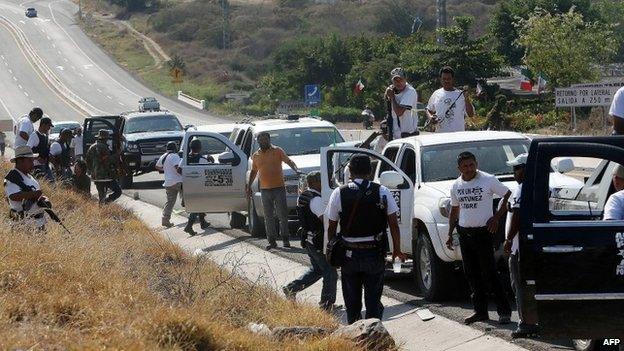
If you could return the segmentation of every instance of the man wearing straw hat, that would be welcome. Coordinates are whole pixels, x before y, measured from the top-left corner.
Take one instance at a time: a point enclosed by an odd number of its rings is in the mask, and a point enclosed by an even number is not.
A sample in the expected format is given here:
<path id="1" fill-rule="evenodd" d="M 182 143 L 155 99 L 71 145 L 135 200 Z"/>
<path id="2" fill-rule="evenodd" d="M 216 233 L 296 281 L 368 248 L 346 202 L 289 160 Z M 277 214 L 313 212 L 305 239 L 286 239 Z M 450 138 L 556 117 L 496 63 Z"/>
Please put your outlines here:
<path id="1" fill-rule="evenodd" d="M 13 169 L 7 173 L 4 182 L 4 188 L 10 207 L 10 218 L 16 221 L 23 221 L 36 227 L 42 230 L 47 222 L 44 213 L 44 209 L 38 204 L 49 201 L 42 194 L 40 186 L 36 179 L 30 174 L 34 167 L 34 156 L 32 150 L 27 146 L 20 146 L 15 149 L 15 155 L 10 161 L 15 164 Z"/>

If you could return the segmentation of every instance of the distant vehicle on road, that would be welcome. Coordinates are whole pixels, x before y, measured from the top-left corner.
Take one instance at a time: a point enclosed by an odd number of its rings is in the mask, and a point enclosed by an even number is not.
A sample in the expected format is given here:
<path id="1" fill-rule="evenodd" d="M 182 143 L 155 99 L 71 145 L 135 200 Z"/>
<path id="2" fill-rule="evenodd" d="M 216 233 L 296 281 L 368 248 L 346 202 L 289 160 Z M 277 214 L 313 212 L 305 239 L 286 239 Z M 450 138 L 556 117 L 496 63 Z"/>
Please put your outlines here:
<path id="1" fill-rule="evenodd" d="M 76 129 L 77 128 L 81 127 L 81 123 L 80 122 L 72 121 L 62 121 L 56 122 L 57 121 L 53 122 L 54 127 L 50 129 L 49 139 L 50 143 L 51 143 L 57 140 L 59 136 L 60 131 L 64 129 L 71 129 L 72 131 Z"/>
<path id="2" fill-rule="evenodd" d="M 139 110 L 140 112 L 149 111 L 156 111 L 160 110 L 160 104 L 156 98 L 152 97 L 144 97 L 139 100 Z"/>
<path id="3" fill-rule="evenodd" d="M 132 187 L 133 177 L 154 171 L 156 162 L 161 155 L 166 152 L 166 144 L 172 140 L 179 146 L 184 135 L 184 131 L 192 126 L 188 125 L 183 127 L 174 113 L 165 110 L 157 111 L 137 111 L 127 112 L 114 116 L 97 116 L 86 118 L 83 130 L 85 150 L 95 141 L 95 137 L 100 129 L 113 130 L 112 138 L 115 149 L 121 149 L 122 161 L 125 174 L 120 178 L 120 185 L 124 188 Z"/>
<path id="4" fill-rule="evenodd" d="M 25 11 L 25 16 L 29 18 L 37 17 L 37 11 L 36 9 L 31 7 L 32 8 L 27 8 Z"/>

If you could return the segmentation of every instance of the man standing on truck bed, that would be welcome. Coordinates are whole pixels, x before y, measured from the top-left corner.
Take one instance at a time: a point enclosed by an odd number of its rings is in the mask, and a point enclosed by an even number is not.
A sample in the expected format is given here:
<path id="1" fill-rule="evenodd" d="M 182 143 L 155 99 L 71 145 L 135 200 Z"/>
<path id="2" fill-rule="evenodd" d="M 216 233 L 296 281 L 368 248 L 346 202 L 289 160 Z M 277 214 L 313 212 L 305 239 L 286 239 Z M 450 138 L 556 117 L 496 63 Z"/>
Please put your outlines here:
<path id="1" fill-rule="evenodd" d="M 284 178 L 282 168 L 282 161 L 290 166 L 295 172 L 300 173 L 296 165 L 286 154 L 280 147 L 271 144 L 270 134 L 267 132 L 262 132 L 257 135 L 257 141 L 260 147 L 252 156 L 252 160 L 253 164 L 246 190 L 248 198 L 251 198 L 252 192 L 251 187 L 257 174 L 259 178 L 259 185 L 265 217 L 265 227 L 269 244 L 265 249 L 270 250 L 278 247 L 276 242 L 277 236 L 275 229 L 275 213 L 280 223 L 280 230 L 284 247 L 290 247 L 288 223 L 288 214 Z"/>
<path id="2" fill-rule="evenodd" d="M 432 123 L 436 124 L 436 132 L 441 133 L 465 131 L 465 116 L 474 117 L 474 108 L 466 91 L 455 88 L 455 72 L 451 67 L 445 66 L 440 71 L 440 79 L 442 87 L 435 91 L 430 97 L 427 105 L 426 112 L 428 117 Z"/>
<path id="3" fill-rule="evenodd" d="M 507 201 L 511 194 L 510 190 L 494 176 L 478 170 L 478 165 L 475 155 L 469 152 L 463 152 L 457 156 L 458 169 L 462 175 L 454 182 L 451 191 L 451 204 L 452 208 L 449 219 L 448 239 L 446 245 L 448 249 L 453 250 L 453 233 L 456 227 L 459 233 L 460 245 L 465 275 L 471 288 L 474 313 L 465 319 L 466 324 L 488 320 L 488 307 L 487 292 L 488 280 L 496 298 L 500 324 L 506 324 L 510 323 L 511 308 L 497 274 L 493 246 L 493 236 L 497 231 L 500 218 L 505 214 L 507 207 Z M 492 216 L 493 197 L 494 193 L 502 197 L 500 209 Z"/>

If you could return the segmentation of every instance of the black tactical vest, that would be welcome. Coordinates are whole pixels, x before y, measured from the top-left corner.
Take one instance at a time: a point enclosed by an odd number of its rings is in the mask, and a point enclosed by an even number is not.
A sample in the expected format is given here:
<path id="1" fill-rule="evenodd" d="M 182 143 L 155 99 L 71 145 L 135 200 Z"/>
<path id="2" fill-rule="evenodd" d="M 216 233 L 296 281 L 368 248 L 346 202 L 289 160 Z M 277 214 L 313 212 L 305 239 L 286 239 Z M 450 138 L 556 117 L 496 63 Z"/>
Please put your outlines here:
<path id="1" fill-rule="evenodd" d="M 36 154 L 40 157 L 44 159 L 48 159 L 50 150 L 50 148 L 48 144 L 48 140 L 49 140 L 47 135 L 39 132 L 40 131 L 36 131 L 36 134 L 39 140 L 38 145 L 32 148 L 32 152 Z"/>
<path id="2" fill-rule="evenodd" d="M 350 183 L 351 186 L 344 185 L 340 188 L 341 208 L 340 219 L 341 235 L 344 237 L 351 237 L 355 238 L 373 236 L 377 235 L 385 231 L 387 226 L 387 214 L 386 206 L 380 198 L 380 185 L 372 182 L 365 181 L 356 187 L 352 186 L 357 183 Z M 352 211 L 359 196 L 356 212 Z M 353 217 L 349 228 L 349 219 L 353 212 Z M 390 202 L 393 199 L 385 199 Z M 368 184 L 367 188 L 364 187 Z"/>
<path id="3" fill-rule="evenodd" d="M 61 146 L 60 163 L 62 167 L 70 167 L 71 165 L 71 158 L 70 147 L 68 143 L 62 142 L 58 142 Z"/>
<path id="4" fill-rule="evenodd" d="M 300 194 L 297 201 L 297 213 L 300 225 L 304 231 L 303 235 L 307 236 L 309 231 L 314 234 L 309 239 L 316 249 L 322 250 L 323 246 L 323 232 L 324 226 L 320 218 L 311 211 L 310 204 L 315 197 L 320 197 L 320 194 L 307 189 Z"/>

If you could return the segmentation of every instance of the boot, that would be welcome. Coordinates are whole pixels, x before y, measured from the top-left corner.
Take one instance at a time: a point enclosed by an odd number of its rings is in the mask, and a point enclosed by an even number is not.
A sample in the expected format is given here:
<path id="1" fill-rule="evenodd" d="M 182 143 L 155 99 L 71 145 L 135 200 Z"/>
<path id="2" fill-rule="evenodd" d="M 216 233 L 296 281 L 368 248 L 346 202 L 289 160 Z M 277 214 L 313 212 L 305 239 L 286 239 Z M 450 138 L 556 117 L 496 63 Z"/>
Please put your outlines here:
<path id="1" fill-rule="evenodd" d="M 201 214 L 199 218 L 200 220 L 200 226 L 202 230 L 204 230 L 209 228 L 211 224 L 210 222 L 205 220 L 205 215 L 203 214 Z"/>
<path id="2" fill-rule="evenodd" d="M 195 236 L 197 233 L 193 230 L 192 225 L 194 225 L 190 222 L 188 222 L 183 230 L 192 236 Z"/>

